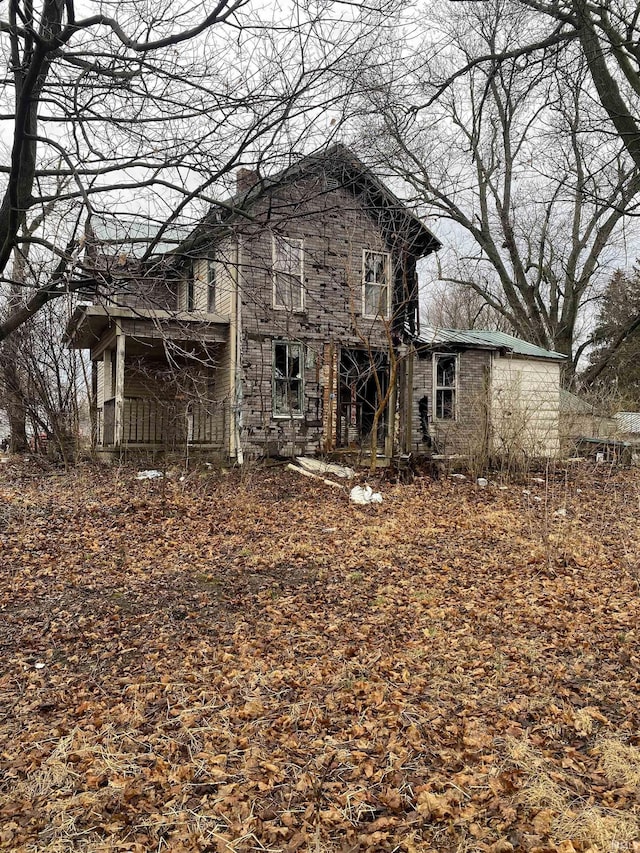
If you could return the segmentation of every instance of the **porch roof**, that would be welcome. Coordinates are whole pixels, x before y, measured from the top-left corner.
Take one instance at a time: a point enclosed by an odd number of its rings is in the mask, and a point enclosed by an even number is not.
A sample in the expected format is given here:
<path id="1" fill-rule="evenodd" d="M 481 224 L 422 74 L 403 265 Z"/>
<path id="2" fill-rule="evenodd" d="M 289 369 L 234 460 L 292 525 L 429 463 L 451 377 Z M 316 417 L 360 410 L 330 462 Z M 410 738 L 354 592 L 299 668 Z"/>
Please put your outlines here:
<path id="1" fill-rule="evenodd" d="M 196 341 L 204 343 L 224 342 L 228 340 L 229 318 L 222 315 L 203 312 L 191 312 L 117 306 L 80 305 L 76 307 L 67 325 L 65 332 L 65 341 L 71 348 L 82 349 L 91 349 L 110 331 L 115 331 L 119 324 L 123 334 L 143 339 L 158 339 L 165 338 L 175 341 Z"/>

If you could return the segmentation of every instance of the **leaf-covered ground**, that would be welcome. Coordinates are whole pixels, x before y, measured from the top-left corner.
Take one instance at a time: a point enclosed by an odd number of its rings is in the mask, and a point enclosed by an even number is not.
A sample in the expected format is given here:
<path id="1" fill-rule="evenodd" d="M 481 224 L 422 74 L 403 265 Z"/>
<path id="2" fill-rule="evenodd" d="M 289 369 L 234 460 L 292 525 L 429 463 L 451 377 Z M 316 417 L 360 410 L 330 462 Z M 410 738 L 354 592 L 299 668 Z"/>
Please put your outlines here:
<path id="1" fill-rule="evenodd" d="M 0 849 L 27 851 L 452 851 L 640 851 L 639 546 L 640 474 L 599 470 L 480 490 L 471 481 L 419 479 L 409 486 L 385 484 L 383 505 L 357 508 L 340 492 L 280 470 L 172 481 L 136 481 L 133 471 L 117 469 L 54 475 L 17 463 L 0 470 Z"/>

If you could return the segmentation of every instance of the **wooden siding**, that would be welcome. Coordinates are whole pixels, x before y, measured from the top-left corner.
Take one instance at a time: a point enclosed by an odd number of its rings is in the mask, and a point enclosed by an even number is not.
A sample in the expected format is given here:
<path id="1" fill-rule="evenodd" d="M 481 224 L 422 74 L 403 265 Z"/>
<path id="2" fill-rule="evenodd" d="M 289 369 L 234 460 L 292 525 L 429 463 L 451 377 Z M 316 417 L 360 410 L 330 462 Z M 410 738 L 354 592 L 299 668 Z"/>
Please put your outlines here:
<path id="1" fill-rule="evenodd" d="M 215 313 L 220 316 L 228 318 L 232 309 L 232 290 L 234 286 L 234 246 L 232 241 L 228 240 L 216 246 L 214 263 L 215 277 Z M 202 257 L 194 260 L 192 264 L 193 280 L 193 311 L 205 314 L 209 312 L 209 258 Z M 188 270 L 180 281 L 177 294 L 177 307 L 179 311 L 188 311 L 188 286 L 190 278 L 190 274 Z"/>
<path id="2" fill-rule="evenodd" d="M 102 407 L 104 400 L 104 364 L 102 360 L 96 361 L 96 404 L 98 408 Z"/>
<path id="3" fill-rule="evenodd" d="M 321 452 L 334 437 L 323 434 L 328 425 L 335 431 L 335 416 L 328 419 L 324 412 L 324 399 L 331 393 L 326 386 L 329 376 L 328 354 L 332 345 L 335 358 L 341 347 L 358 348 L 368 341 L 374 349 L 387 349 L 386 325 L 379 319 L 365 319 L 362 314 L 363 249 L 390 252 L 380 229 L 360 202 L 343 189 L 327 192 L 320 182 L 307 181 L 275 191 L 270 197 L 269 220 L 261 222 L 261 211 L 256 212 L 257 226 L 246 226 L 240 236 L 240 294 L 242 309 L 241 368 L 244 380 L 243 445 L 249 453 L 270 455 Z M 300 418 L 274 418 L 272 414 L 273 341 L 303 342 L 304 348 L 304 415 Z M 273 300 L 272 237 L 274 233 L 293 239 L 302 240 L 304 257 L 304 310 L 275 309 Z"/>
<path id="4" fill-rule="evenodd" d="M 233 300 L 233 293 L 235 286 L 235 243 L 231 240 L 220 242 L 216 247 L 215 278 L 215 303 L 216 313 L 227 317 L 231 315 Z"/>
<path id="5" fill-rule="evenodd" d="M 495 453 L 518 453 L 532 457 L 547 457 L 556 455 L 559 451 L 560 371 L 558 362 L 518 358 L 514 356 L 501 356 L 496 352 L 493 357 L 491 395 L 492 445 Z"/>
<path id="6" fill-rule="evenodd" d="M 96 432 L 95 441 L 99 447 L 103 441 L 103 420 L 104 398 L 104 364 L 102 360 L 98 360 L 95 364 L 96 372 L 96 399 L 95 403 L 96 409 Z"/>
<path id="7" fill-rule="evenodd" d="M 438 420 L 434 415 L 433 354 L 415 359 L 413 373 L 412 438 L 414 451 L 426 450 L 428 445 L 421 440 L 422 434 L 419 410 L 420 399 L 427 395 L 429 402 L 429 431 L 438 451 L 447 454 L 460 454 L 473 458 L 481 458 L 488 454 L 524 455 L 528 457 L 543 457 L 555 455 L 559 450 L 559 367 L 558 362 L 519 358 L 481 350 L 468 350 L 458 353 L 458 372 L 455 420 Z"/>
<path id="8" fill-rule="evenodd" d="M 415 359 L 413 367 L 412 435 L 414 450 L 428 450 L 428 444 L 422 441 L 422 430 L 419 408 L 420 401 L 425 395 L 428 399 L 429 432 L 438 452 L 476 457 L 485 454 L 488 448 L 488 408 L 487 385 L 491 353 L 480 350 L 469 350 L 458 353 L 456 400 L 456 418 L 452 420 L 438 420 L 434 415 L 433 353 L 423 354 Z"/>

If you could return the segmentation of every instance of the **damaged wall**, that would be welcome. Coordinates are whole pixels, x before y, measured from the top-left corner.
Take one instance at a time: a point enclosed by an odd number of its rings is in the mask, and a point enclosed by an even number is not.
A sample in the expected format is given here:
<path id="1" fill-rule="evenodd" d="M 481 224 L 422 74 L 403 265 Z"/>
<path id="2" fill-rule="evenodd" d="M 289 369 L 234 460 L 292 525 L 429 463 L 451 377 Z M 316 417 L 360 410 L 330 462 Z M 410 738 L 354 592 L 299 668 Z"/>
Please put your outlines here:
<path id="1" fill-rule="evenodd" d="M 358 332 L 376 348 L 388 349 L 383 321 L 362 318 L 363 249 L 390 252 L 380 230 L 360 203 L 349 193 L 341 189 L 325 190 L 322 177 L 307 179 L 273 192 L 261 211 L 256 212 L 257 224 L 243 229 L 241 238 L 240 287 L 242 306 L 241 368 L 244 381 L 243 427 L 242 442 L 247 452 L 261 455 L 321 452 L 332 446 L 336 430 L 335 396 L 338 380 L 336 366 L 340 347 L 363 347 Z M 272 409 L 273 353 L 274 341 L 302 342 L 304 346 L 304 411 L 301 417 L 274 417 Z M 300 310 L 275 308 L 273 292 L 273 237 L 274 233 L 303 242 L 304 274 L 304 304 Z M 324 409 L 327 398 L 334 408 L 330 418 Z M 330 379 L 335 387 L 326 387 Z"/>

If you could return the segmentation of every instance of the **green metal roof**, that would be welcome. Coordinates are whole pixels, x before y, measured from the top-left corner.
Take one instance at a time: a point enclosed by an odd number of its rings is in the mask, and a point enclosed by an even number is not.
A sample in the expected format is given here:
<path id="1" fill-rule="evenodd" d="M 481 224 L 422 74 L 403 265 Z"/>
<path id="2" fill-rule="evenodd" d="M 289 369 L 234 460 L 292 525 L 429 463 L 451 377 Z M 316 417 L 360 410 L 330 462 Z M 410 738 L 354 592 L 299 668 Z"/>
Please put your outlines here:
<path id="1" fill-rule="evenodd" d="M 561 387 L 560 392 L 560 408 L 562 412 L 574 414 L 594 414 L 595 411 L 594 406 L 579 396 Z"/>
<path id="2" fill-rule="evenodd" d="M 526 357 L 556 360 L 564 360 L 566 355 L 543 348 L 502 332 L 479 330 L 463 330 L 423 328 L 417 343 L 426 345 L 432 348 L 436 346 L 458 346 L 470 348 L 493 349 L 506 349 L 516 355 Z"/>

